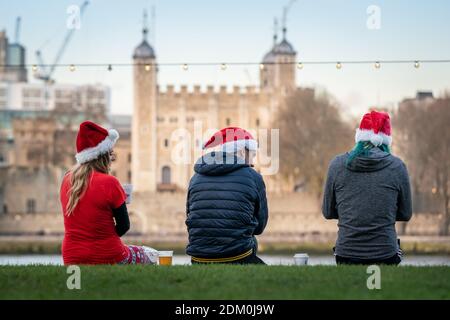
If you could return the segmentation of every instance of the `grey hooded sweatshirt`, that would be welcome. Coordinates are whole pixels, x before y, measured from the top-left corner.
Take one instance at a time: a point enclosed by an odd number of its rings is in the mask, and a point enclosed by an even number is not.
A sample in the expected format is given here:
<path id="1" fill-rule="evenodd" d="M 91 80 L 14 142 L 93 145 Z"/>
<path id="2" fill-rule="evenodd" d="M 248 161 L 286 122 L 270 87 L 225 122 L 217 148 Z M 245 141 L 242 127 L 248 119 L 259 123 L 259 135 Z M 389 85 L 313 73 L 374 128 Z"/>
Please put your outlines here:
<path id="1" fill-rule="evenodd" d="M 369 151 L 369 155 L 357 157 L 347 166 L 346 161 L 349 155 L 348 153 L 337 156 L 331 162 L 329 166 L 327 180 L 325 184 L 322 212 L 326 219 L 338 219 L 339 230 L 334 254 L 347 258 L 368 259 L 386 259 L 395 255 L 398 248 L 395 221 L 409 221 L 412 215 L 411 193 L 408 173 L 405 165 L 400 159 L 375 147 Z"/>

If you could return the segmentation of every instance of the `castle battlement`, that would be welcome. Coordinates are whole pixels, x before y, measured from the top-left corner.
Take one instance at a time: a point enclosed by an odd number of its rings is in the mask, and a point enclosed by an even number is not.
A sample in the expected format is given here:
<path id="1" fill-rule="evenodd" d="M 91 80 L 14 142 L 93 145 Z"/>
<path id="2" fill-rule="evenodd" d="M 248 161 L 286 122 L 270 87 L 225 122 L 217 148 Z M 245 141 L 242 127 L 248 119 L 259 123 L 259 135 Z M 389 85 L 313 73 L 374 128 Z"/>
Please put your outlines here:
<path id="1" fill-rule="evenodd" d="M 178 147 L 169 139 L 176 129 L 188 130 L 192 149 L 184 154 L 194 155 L 200 146 L 200 139 L 196 138 L 196 123 L 200 122 L 203 130 L 233 126 L 248 128 L 269 128 L 278 108 L 283 102 L 287 94 L 296 88 L 296 67 L 294 63 L 274 63 L 272 62 L 296 61 L 296 53 L 291 44 L 284 38 L 266 54 L 262 62 L 268 64 L 259 69 L 259 84 L 243 86 L 233 85 L 229 86 L 208 84 L 180 85 L 176 84 L 158 85 L 157 68 L 134 68 L 134 101 L 132 133 L 132 182 L 137 192 L 171 191 L 178 188 L 185 189 L 192 174 L 192 167 L 173 163 L 172 152 Z M 135 62 L 157 64 L 155 52 L 146 40 L 147 32 L 145 27 L 143 31 L 144 40 L 134 49 L 133 58 Z"/>
<path id="2" fill-rule="evenodd" d="M 219 96 L 226 97 L 230 97 L 234 96 L 236 97 L 253 96 L 261 94 L 260 88 L 257 86 L 227 86 L 223 85 L 217 86 L 209 85 L 205 86 L 197 85 L 190 86 L 184 85 L 178 86 L 172 85 L 168 85 L 164 86 L 158 85 L 157 87 L 157 91 L 160 96 L 169 98 L 172 97 L 183 97 L 183 96 L 191 98 L 198 96 L 200 98 L 216 98 Z"/>

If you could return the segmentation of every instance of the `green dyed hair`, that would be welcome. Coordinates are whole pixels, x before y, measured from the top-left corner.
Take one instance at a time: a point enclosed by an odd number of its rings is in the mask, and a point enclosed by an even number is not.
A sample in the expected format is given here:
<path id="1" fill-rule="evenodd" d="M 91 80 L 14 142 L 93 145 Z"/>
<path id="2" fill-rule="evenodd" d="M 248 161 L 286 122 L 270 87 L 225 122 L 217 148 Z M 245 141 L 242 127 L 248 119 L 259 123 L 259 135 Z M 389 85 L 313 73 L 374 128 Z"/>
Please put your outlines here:
<path id="1" fill-rule="evenodd" d="M 355 146 L 349 154 L 346 163 L 348 166 L 356 157 L 361 156 L 368 156 L 370 150 L 375 147 L 370 141 L 358 141 Z M 385 144 L 381 144 L 383 145 L 378 146 L 378 148 L 385 152 L 390 153 L 391 153 L 389 146 Z"/>

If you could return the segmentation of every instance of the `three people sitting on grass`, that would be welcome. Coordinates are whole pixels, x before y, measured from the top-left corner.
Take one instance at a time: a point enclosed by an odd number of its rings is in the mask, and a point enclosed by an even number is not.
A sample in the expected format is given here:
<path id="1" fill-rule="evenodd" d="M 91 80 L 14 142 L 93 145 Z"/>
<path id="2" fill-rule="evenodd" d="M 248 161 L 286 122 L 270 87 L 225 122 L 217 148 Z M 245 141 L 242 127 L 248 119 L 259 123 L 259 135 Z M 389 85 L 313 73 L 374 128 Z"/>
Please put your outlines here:
<path id="1" fill-rule="evenodd" d="M 326 219 L 338 219 L 339 230 L 335 250 L 335 259 L 338 264 L 389 264 L 396 265 L 401 262 L 402 254 L 396 232 L 395 225 L 396 221 L 409 221 L 412 215 L 411 193 L 408 173 L 405 165 L 400 159 L 392 155 L 390 149 L 392 140 L 389 114 L 373 111 L 364 115 L 355 136 L 356 145 L 352 151 L 338 156 L 332 160 L 329 166 L 324 192 L 322 211 Z"/>
<path id="2" fill-rule="evenodd" d="M 401 251 L 395 228 L 396 221 L 408 221 L 412 214 L 411 196 L 408 173 L 404 163 L 390 153 L 391 140 L 391 128 L 388 114 L 373 111 L 364 115 L 355 136 L 356 144 L 352 151 L 338 156 L 331 161 L 324 189 L 322 210 L 325 219 L 338 219 L 339 230 L 335 248 L 335 259 L 338 264 L 398 264 L 401 260 Z M 262 234 L 268 222 L 268 210 L 265 185 L 262 177 L 252 166 L 259 145 L 249 132 L 241 128 L 229 127 L 216 132 L 204 146 L 206 152 L 194 165 L 194 173 L 189 184 L 186 207 L 186 222 L 189 238 L 186 252 L 194 263 L 265 264 L 257 255 L 258 245 L 255 236 Z M 150 247 L 125 245 L 120 238 L 130 227 L 126 203 L 127 196 L 118 180 L 109 174 L 111 162 L 115 160 L 113 148 L 119 136 L 116 130 L 107 130 L 92 122 L 86 120 L 80 126 L 77 138 L 77 165 L 64 176 L 60 191 L 60 199 L 64 216 L 65 234 L 62 247 L 64 264 L 156 264 L 158 252 Z"/>

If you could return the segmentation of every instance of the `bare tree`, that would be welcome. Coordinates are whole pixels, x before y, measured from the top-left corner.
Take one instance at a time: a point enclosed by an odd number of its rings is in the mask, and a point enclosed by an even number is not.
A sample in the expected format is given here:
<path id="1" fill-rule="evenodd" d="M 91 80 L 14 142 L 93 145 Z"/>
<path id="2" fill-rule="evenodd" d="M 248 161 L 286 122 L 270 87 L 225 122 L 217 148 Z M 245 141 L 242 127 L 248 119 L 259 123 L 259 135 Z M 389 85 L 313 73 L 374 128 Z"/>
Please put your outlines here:
<path id="1" fill-rule="evenodd" d="M 287 177 L 293 177 L 297 184 L 304 184 L 310 192 L 316 195 L 320 199 L 328 165 L 330 161 L 334 156 L 350 149 L 353 142 L 353 132 L 350 126 L 341 119 L 339 108 L 332 102 L 329 96 L 325 93 L 318 97 L 313 90 L 298 90 L 287 99 L 286 103 L 280 110 L 277 121 L 280 132 L 280 172 Z"/>
<path id="2" fill-rule="evenodd" d="M 437 194 L 441 200 L 444 214 L 444 223 L 442 224 L 441 235 L 449 235 L 450 217 L 449 207 L 450 193 L 450 149 L 450 96 L 446 95 L 443 97 L 435 100 L 430 103 L 419 103 L 409 102 L 405 103 L 400 106 L 396 116 L 396 124 L 399 131 L 400 149 L 405 156 L 412 176 L 413 186 L 415 194 L 420 193 Z"/>

